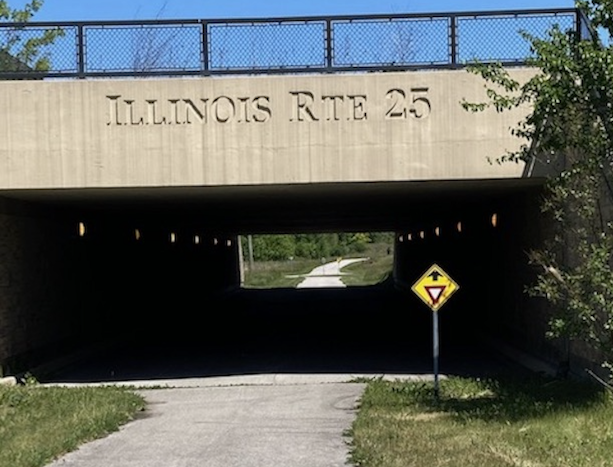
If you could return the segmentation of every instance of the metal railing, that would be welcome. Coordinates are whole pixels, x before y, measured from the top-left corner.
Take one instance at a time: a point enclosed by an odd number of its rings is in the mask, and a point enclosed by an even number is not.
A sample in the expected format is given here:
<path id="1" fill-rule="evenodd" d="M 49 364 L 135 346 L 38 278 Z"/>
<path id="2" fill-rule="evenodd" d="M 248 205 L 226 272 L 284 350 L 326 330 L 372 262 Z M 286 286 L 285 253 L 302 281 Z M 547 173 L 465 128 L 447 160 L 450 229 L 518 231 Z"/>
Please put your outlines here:
<path id="1" fill-rule="evenodd" d="M 0 79 L 83 78 L 118 77 L 170 76 L 280 73 L 382 71 L 461 67 L 474 60 L 485 62 L 500 62 L 508 66 L 523 65 L 531 54 L 530 47 L 519 31 L 524 31 L 536 37 L 544 37 L 553 25 L 583 35 L 589 34 L 590 29 L 583 14 L 578 9 L 549 9 L 541 10 L 422 14 L 256 19 L 87 22 L 61 23 L 0 23 Z M 23 59 L 19 53 L 28 41 L 39 38 L 52 29 L 61 32 L 51 44 L 41 46 L 35 56 Z"/>

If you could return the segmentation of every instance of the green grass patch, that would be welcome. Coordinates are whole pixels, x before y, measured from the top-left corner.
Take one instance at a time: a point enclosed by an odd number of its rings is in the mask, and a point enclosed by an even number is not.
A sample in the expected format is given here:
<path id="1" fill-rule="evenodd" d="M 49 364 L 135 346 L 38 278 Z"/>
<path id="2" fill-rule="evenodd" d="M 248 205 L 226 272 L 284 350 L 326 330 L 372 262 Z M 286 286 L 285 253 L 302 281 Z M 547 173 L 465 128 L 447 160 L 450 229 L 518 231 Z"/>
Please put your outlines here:
<path id="1" fill-rule="evenodd" d="M 382 256 L 372 256 L 366 261 L 351 264 L 341 271 L 345 274 L 342 278 L 343 283 L 348 286 L 361 286 L 374 285 L 385 281 L 391 274 L 393 266 L 393 257 L 391 254 Z"/>
<path id="2" fill-rule="evenodd" d="M 46 465 L 62 454 L 72 451 L 85 442 L 96 439 L 115 431 L 123 424 L 132 419 L 136 413 L 144 408 L 145 403 L 142 397 L 127 389 L 115 387 L 91 387 L 73 388 L 35 386 L 0 387 L 0 466 L 23 467 L 37 467 Z"/>
<path id="3" fill-rule="evenodd" d="M 388 382 L 380 380 L 369 381 L 361 402 L 359 413 L 351 429 L 352 445 L 352 461 L 357 465 L 375 467 L 601 467 L 613 465 L 613 401 L 610 395 L 591 385 L 576 382 L 531 377 L 524 379 L 494 379 L 480 380 L 453 378 L 441 381 L 441 397 L 439 403 L 434 401 L 432 383 L 418 382 Z"/>
<path id="4" fill-rule="evenodd" d="M 321 261 L 308 259 L 296 259 L 292 261 L 258 261 L 254 263 L 254 267 L 250 270 L 246 267 L 245 272 L 244 288 L 291 288 L 295 287 L 304 279 L 300 276 L 308 273 L 314 268 L 321 265 Z"/>

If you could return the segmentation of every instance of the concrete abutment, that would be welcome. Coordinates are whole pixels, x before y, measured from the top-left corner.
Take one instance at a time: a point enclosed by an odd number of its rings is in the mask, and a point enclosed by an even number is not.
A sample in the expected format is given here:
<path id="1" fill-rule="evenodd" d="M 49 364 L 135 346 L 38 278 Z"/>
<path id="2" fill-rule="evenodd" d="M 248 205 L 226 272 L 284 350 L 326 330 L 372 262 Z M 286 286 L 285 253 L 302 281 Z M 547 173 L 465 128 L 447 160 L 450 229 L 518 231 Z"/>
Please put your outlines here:
<path id="1" fill-rule="evenodd" d="M 52 211 L 47 211 L 25 203 L 0 199 L 0 362 L 4 372 L 11 372 L 29 366 L 29 362 L 39 360 L 75 336 L 84 323 L 80 310 L 85 299 L 81 272 L 84 264 L 74 240 L 76 231 L 71 228 L 70 220 Z"/>

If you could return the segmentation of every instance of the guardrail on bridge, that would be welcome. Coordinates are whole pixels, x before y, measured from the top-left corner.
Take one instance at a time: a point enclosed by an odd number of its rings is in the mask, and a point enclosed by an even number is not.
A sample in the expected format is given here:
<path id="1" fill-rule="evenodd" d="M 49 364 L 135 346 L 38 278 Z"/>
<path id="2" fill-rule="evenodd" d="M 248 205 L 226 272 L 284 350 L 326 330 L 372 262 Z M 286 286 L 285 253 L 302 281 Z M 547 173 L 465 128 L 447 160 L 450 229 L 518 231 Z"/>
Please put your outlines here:
<path id="1" fill-rule="evenodd" d="M 542 38 L 555 23 L 563 30 L 571 30 L 583 37 L 591 34 L 590 25 L 578 9 L 547 9 L 542 10 L 320 17 L 257 19 L 79 22 L 0 23 L 0 79 L 78 78 L 255 74 L 379 71 L 461 67 L 476 59 L 485 62 L 500 62 L 507 66 L 523 65 L 530 54 L 530 49 L 520 30 Z M 19 52 L 27 42 L 42 37 L 48 30 L 61 30 L 60 34 L 52 44 L 41 47 L 36 57 L 21 58 Z M 39 58 L 45 58 L 45 70 L 36 70 L 32 64 Z"/>

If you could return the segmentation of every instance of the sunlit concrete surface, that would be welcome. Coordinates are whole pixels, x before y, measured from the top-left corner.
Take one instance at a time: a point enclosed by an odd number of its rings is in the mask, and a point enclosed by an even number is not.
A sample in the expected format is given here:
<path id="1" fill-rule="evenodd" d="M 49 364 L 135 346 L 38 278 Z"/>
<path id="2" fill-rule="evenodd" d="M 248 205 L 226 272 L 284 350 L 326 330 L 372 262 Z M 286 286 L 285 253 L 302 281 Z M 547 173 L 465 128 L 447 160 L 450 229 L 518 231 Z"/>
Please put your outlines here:
<path id="1" fill-rule="evenodd" d="M 478 113 L 466 112 L 459 103 L 464 99 L 477 103 L 487 99 L 482 78 L 463 70 L 207 78 L 10 81 L 0 81 L 0 100 L 3 110 L 0 114 L 0 189 L 63 188 L 233 186 L 280 184 L 517 178 L 522 176 L 523 164 L 492 164 L 488 162 L 518 148 L 522 142 L 508 131 L 527 113 L 525 108 L 499 113 L 492 109 Z M 529 78 L 535 71 L 527 67 L 510 70 L 511 75 L 521 81 Z"/>
<path id="2" fill-rule="evenodd" d="M 340 259 L 315 268 L 309 273 L 305 275 L 305 279 L 297 285 L 297 288 L 342 288 L 346 286 L 342 280 L 343 273 L 341 270 L 347 266 L 359 262 L 366 261 L 368 258 L 356 258 L 354 259 Z"/>

